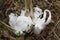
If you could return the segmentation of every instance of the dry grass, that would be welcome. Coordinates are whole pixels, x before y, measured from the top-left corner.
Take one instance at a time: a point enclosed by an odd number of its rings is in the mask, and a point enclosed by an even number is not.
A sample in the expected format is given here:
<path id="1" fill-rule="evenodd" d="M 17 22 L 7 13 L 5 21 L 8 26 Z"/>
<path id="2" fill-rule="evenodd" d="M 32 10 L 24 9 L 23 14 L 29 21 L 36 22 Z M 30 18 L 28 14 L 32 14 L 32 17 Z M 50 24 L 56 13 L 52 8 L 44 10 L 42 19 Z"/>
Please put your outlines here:
<path id="1" fill-rule="evenodd" d="M 24 6 L 24 0 L 16 1 L 18 0 L 14 1 L 16 0 L 0 0 L 0 34 L 1 38 L 0 36 L 1 39 L 0 40 L 2 39 L 5 40 L 60 40 L 60 0 L 49 0 L 49 2 L 47 2 L 43 0 L 33 0 L 33 6 L 34 6 L 38 5 L 40 8 L 44 10 L 45 9 L 49 9 L 51 11 L 52 15 L 52 22 L 48 25 L 46 27 L 39 35 L 34 35 L 36 34 L 31 33 L 24 35 L 20 35 L 22 36 L 18 37 L 10 30 L 13 30 L 6 26 L 9 26 L 8 21 L 9 21 L 9 17 L 8 16 L 10 12 L 16 12 L 19 16 L 20 10 L 20 9 L 24 9 L 25 4 Z M 13 36 L 13 34 L 14 34 L 14 35 Z"/>

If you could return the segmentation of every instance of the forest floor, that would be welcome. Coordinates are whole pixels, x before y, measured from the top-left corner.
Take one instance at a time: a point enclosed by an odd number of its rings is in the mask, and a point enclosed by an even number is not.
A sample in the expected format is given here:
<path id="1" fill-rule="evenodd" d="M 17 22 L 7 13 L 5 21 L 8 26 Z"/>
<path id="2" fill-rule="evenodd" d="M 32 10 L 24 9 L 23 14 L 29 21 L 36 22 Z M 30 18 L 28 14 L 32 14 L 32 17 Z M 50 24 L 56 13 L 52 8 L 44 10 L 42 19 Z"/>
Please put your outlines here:
<path id="1" fill-rule="evenodd" d="M 31 33 L 23 35 L 22 35 L 19 37 L 17 37 L 14 33 L 13 34 L 11 30 L 13 30 L 5 26 L 10 25 L 8 23 L 9 19 L 8 14 L 9 16 L 9 13 L 13 11 L 14 12 L 16 12 L 19 16 L 20 9 L 24 8 L 24 4 L 23 0 L 17 1 L 18 0 L 13 1 L 15 0 L 0 0 L 0 40 L 60 40 L 60 0 L 50 0 L 44 1 L 46 0 L 33 0 L 33 6 L 34 6 L 38 5 L 41 9 L 46 10 L 44 9 L 49 9 L 51 11 L 52 17 L 52 22 L 46 26 L 46 28 L 38 35 L 33 34 Z M 15 3 L 16 2 L 18 3 Z M 13 9 L 10 9 L 11 8 Z M 15 9 L 14 10 L 14 8 L 15 8 Z"/>

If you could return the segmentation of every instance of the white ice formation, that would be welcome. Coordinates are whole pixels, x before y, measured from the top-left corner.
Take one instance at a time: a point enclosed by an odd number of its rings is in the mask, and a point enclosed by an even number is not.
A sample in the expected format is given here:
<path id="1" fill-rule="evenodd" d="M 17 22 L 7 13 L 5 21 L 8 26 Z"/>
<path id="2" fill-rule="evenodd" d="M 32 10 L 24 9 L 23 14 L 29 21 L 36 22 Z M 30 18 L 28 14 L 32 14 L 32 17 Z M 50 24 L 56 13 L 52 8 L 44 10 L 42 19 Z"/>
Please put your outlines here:
<path id="1" fill-rule="evenodd" d="M 23 34 L 23 31 L 29 32 L 27 31 L 30 30 L 30 27 L 32 24 L 35 25 L 34 29 L 35 27 L 34 32 L 35 34 L 39 34 L 41 31 L 42 30 L 46 27 L 45 26 L 51 22 L 51 12 L 50 11 L 46 9 L 46 11 L 45 9 L 43 13 L 42 11 L 43 10 L 38 7 L 35 7 L 34 10 L 35 10 L 34 13 L 34 18 L 33 22 L 30 16 L 25 16 L 25 10 L 21 10 L 21 12 L 20 16 L 17 16 L 17 14 L 11 13 L 10 12 L 9 19 L 9 23 L 12 28 L 16 30 L 16 33 L 20 32 L 20 34 Z M 47 19 L 46 21 L 46 18 L 47 14 L 46 16 L 47 12 L 49 13 L 49 17 Z M 42 16 L 43 14 L 43 17 L 41 18 L 38 16 Z M 29 14 L 29 13 L 28 12 L 28 14 Z"/>

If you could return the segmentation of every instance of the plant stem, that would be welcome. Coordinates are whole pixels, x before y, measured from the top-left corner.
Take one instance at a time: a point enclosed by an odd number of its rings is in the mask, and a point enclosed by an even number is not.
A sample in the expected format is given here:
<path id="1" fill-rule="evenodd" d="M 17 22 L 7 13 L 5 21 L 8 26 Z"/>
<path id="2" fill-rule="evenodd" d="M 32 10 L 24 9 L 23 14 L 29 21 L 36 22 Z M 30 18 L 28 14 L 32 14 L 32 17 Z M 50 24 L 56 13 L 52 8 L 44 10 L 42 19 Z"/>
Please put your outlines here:
<path id="1" fill-rule="evenodd" d="M 32 21 L 34 19 L 34 15 L 33 10 L 32 0 L 30 0 L 30 9 Z"/>

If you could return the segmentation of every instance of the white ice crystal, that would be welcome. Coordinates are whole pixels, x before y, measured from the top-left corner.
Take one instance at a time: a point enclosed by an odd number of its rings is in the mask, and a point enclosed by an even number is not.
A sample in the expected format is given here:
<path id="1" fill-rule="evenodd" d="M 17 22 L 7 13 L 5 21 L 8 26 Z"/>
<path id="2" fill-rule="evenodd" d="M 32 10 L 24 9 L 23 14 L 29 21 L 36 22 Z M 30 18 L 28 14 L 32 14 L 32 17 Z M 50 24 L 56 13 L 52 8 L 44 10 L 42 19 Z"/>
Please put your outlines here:
<path id="1" fill-rule="evenodd" d="M 37 18 L 43 14 L 42 9 L 41 9 L 37 6 L 33 9 L 35 10 L 34 13 L 34 17 Z"/>
<path id="2" fill-rule="evenodd" d="M 20 16 L 17 16 L 17 14 L 15 15 L 14 13 L 10 13 L 9 18 L 9 23 L 12 28 L 16 30 L 16 33 L 21 32 L 19 33 L 23 34 L 23 31 L 29 32 L 27 31 L 30 30 L 30 27 L 32 24 L 35 25 L 34 29 L 35 27 L 34 32 L 35 34 L 39 34 L 41 31 L 42 30 L 44 29 L 46 25 L 50 23 L 51 19 L 51 12 L 50 11 L 46 9 L 46 11 L 45 9 L 43 13 L 42 11 L 43 10 L 38 7 L 35 7 L 34 10 L 35 10 L 34 13 L 34 17 L 33 22 L 30 16 L 25 16 L 25 10 L 21 10 L 21 12 Z M 46 14 L 47 11 L 49 13 L 49 17 L 47 18 L 47 22 L 46 20 L 46 16 L 47 12 Z M 42 18 L 38 16 L 42 16 L 43 14 L 43 17 Z M 30 14 L 29 12 L 28 14 Z"/>
<path id="3" fill-rule="evenodd" d="M 25 15 L 25 11 L 23 10 L 21 10 L 21 16 L 17 16 L 19 17 L 15 16 L 12 12 L 9 16 L 9 23 L 13 28 L 14 30 L 15 28 L 17 34 L 19 31 L 22 35 L 23 33 L 23 31 L 28 31 L 29 30 L 32 23 L 32 21 L 30 17 L 28 16 L 27 18 Z M 16 19 L 16 17 L 17 17 L 17 18 Z"/>
<path id="4" fill-rule="evenodd" d="M 14 13 L 10 13 L 9 18 L 9 22 L 10 26 L 14 27 L 16 25 L 17 15 L 18 14 L 15 15 Z"/>
<path id="5" fill-rule="evenodd" d="M 41 31 L 42 30 L 46 27 L 45 26 L 51 22 L 51 12 L 50 11 L 46 9 L 45 11 L 44 9 L 44 13 L 42 14 L 44 14 L 42 19 L 40 18 L 35 19 L 34 23 L 35 21 L 35 31 L 33 31 L 37 34 L 39 34 Z M 46 22 L 46 12 L 49 12 L 49 16 Z"/>

